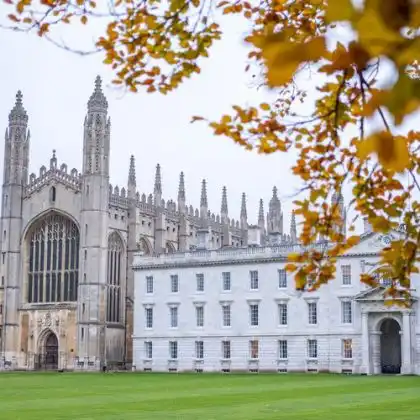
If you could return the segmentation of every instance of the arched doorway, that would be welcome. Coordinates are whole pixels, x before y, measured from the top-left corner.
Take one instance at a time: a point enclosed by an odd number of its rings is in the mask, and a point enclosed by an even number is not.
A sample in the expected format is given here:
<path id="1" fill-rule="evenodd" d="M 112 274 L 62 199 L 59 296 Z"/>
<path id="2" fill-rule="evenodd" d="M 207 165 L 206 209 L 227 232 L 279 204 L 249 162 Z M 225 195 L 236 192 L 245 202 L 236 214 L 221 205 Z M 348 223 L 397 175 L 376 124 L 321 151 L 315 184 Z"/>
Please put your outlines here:
<path id="1" fill-rule="evenodd" d="M 380 339 L 381 361 L 381 372 L 385 374 L 401 374 L 401 338 L 400 334 L 401 328 L 398 322 L 395 319 L 389 318 L 383 321 L 380 328 L 381 335 Z"/>
<path id="2" fill-rule="evenodd" d="M 58 340 L 56 335 L 51 331 L 47 335 L 44 342 L 43 356 L 44 360 L 44 368 L 53 370 L 58 368 Z"/>

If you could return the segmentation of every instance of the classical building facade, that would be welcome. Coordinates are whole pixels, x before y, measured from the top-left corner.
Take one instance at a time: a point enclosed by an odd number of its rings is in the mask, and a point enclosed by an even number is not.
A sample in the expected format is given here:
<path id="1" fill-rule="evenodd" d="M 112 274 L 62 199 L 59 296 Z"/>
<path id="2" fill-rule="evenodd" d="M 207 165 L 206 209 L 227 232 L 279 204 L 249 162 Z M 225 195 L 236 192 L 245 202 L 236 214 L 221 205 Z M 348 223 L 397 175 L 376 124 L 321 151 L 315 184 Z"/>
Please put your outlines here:
<path id="1" fill-rule="evenodd" d="M 59 163 L 54 151 L 47 166 L 42 166 L 37 174 L 30 172 L 30 135 L 28 127 L 28 115 L 19 92 L 10 114 L 5 136 L 4 168 L 1 211 L 0 312 L 0 367 L 31 369 L 47 367 L 66 369 L 99 369 L 102 365 L 117 362 L 131 362 L 132 313 L 134 293 L 133 273 L 130 269 L 134 251 L 148 255 L 190 250 L 197 246 L 201 230 L 207 229 L 211 234 L 206 245 L 215 249 L 225 246 L 241 247 L 248 245 L 248 227 L 245 195 L 242 196 L 242 207 L 239 220 L 229 219 L 227 192 L 223 187 L 221 213 L 217 216 L 209 210 L 205 180 L 203 180 L 199 210 L 187 205 L 184 175 L 180 175 L 177 201 L 163 199 L 161 167 L 157 164 L 153 194 L 137 192 L 134 156 L 129 160 L 127 185 L 121 188 L 110 184 L 109 164 L 111 157 L 111 123 L 108 114 L 108 105 L 98 76 L 93 92 L 88 101 L 84 127 L 84 138 L 80 145 L 83 158 L 81 171 L 69 169 L 65 163 Z M 283 213 L 275 188 L 267 215 L 260 201 L 258 224 L 265 242 L 292 243 L 296 238 L 296 227 L 293 219 L 289 234 L 283 233 Z"/>
<path id="2" fill-rule="evenodd" d="M 420 280 L 418 275 L 413 276 L 413 297 L 409 308 L 389 304 L 384 297 L 384 287 L 370 288 L 360 283 L 360 273 L 374 272 L 380 249 L 390 242 L 390 237 L 402 234 L 396 231 L 382 236 L 368 231 L 363 234 L 360 243 L 338 260 L 336 279 L 315 292 L 296 291 L 293 279 L 284 269 L 288 253 L 302 251 L 301 245 L 260 246 L 214 250 L 205 249 L 152 256 L 136 255 L 134 263 L 135 281 L 134 306 L 133 362 L 137 370 L 168 371 L 321 371 L 368 374 L 389 373 L 420 374 L 420 316 L 417 303 Z M 317 247 L 329 246 L 324 242 L 320 242 Z"/>

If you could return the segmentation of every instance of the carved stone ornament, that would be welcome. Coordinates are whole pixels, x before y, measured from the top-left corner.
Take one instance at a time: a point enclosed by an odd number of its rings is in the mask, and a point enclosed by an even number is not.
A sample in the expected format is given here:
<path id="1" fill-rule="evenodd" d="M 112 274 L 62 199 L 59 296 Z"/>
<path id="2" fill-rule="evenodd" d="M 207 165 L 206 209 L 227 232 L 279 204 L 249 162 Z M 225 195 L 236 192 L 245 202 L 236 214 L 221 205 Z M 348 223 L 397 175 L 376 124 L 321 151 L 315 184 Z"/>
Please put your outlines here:
<path id="1" fill-rule="evenodd" d="M 389 234 L 385 234 L 387 235 L 379 235 L 376 237 L 371 241 L 369 243 L 370 246 L 378 248 L 382 248 L 390 245 L 393 240 L 395 239 L 393 235 Z"/>
<path id="2" fill-rule="evenodd" d="M 44 318 L 44 325 L 47 327 L 51 327 L 52 321 L 51 317 L 51 313 L 49 312 L 47 312 Z"/>

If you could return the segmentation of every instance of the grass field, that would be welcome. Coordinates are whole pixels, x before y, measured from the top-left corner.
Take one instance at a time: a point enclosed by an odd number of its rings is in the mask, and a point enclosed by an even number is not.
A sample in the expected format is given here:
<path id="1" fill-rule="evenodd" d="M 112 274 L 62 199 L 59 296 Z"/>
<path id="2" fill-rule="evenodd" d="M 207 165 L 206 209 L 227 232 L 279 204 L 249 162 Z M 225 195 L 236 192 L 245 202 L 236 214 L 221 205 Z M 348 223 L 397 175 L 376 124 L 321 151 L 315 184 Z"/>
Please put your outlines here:
<path id="1" fill-rule="evenodd" d="M 136 419 L 229 420 L 285 419 L 302 420 L 418 420 L 420 416 L 420 377 L 369 377 L 302 374 L 245 374 L 241 375 L 197 374 L 148 374 L 10 373 L 0 374 L 0 419 L 21 420 L 49 420 L 66 419 L 83 420 Z"/>

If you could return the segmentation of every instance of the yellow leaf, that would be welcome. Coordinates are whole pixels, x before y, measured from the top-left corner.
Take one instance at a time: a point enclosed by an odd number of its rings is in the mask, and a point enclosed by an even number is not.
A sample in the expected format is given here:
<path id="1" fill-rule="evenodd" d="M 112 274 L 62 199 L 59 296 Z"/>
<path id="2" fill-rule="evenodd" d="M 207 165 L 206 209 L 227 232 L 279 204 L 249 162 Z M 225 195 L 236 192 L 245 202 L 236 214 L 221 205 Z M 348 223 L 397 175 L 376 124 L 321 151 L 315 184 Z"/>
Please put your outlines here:
<path id="1" fill-rule="evenodd" d="M 414 112 L 420 107 L 420 81 L 409 77 L 405 72 L 405 69 L 401 69 L 399 79 L 387 96 L 387 99 L 384 104 L 395 118 L 395 123 L 398 125 L 402 123 L 405 116 Z"/>
<path id="2" fill-rule="evenodd" d="M 412 10 L 412 0 L 393 0 L 383 1 L 383 0 L 379 2 L 378 8 L 379 10 L 379 15 L 382 19 L 386 26 L 391 28 L 398 33 L 403 27 L 407 26 L 410 22 L 410 18 Z"/>
<path id="3" fill-rule="evenodd" d="M 400 42 L 403 39 L 400 35 L 386 26 L 383 21 L 374 9 L 366 9 L 363 13 L 361 17 L 354 26 L 358 33 L 360 44 L 369 52 L 371 56 L 378 56 L 383 54 L 387 54 L 387 52 L 394 48 L 396 43 Z"/>
<path id="4" fill-rule="evenodd" d="M 296 253 L 293 253 L 289 254 L 287 258 L 288 258 L 288 261 L 293 262 L 299 262 L 301 258 L 301 254 Z"/>
<path id="5" fill-rule="evenodd" d="M 407 140 L 401 136 L 394 136 L 388 132 L 384 131 L 372 135 L 358 145 L 358 156 L 363 160 L 367 158 L 372 153 L 376 153 L 381 164 L 386 169 L 397 172 L 402 172 L 409 166 L 410 160 L 408 149 Z"/>
<path id="6" fill-rule="evenodd" d="M 354 9 L 351 0 L 329 0 L 327 8 L 325 17 L 327 22 L 342 21 L 346 21 L 351 20 L 354 13 Z"/>
<path id="7" fill-rule="evenodd" d="M 288 271 L 292 272 L 297 270 L 298 268 L 298 266 L 294 264 L 286 264 L 284 267 L 285 270 Z"/>
<path id="8" fill-rule="evenodd" d="M 80 18 L 82 24 L 84 25 L 86 24 L 88 19 L 86 15 L 81 16 L 81 20 Z"/>
<path id="9" fill-rule="evenodd" d="M 347 245 L 352 246 L 350 247 L 357 245 L 360 241 L 360 236 L 356 235 L 355 235 L 348 237 L 347 240 L 346 239 Z"/>
<path id="10" fill-rule="evenodd" d="M 267 68 L 267 82 L 270 87 L 274 87 L 283 85 L 290 81 L 300 64 L 310 61 L 316 61 L 326 54 L 325 41 L 324 37 L 316 37 L 306 43 L 293 43 L 282 33 L 278 34 L 273 34 L 266 36 L 264 40 L 257 38 L 252 38 L 255 46 L 261 45 L 262 52 Z"/>
<path id="11" fill-rule="evenodd" d="M 266 103 L 262 103 L 261 105 L 260 103 L 260 108 L 265 111 L 271 110 L 270 109 L 270 105 Z"/>

